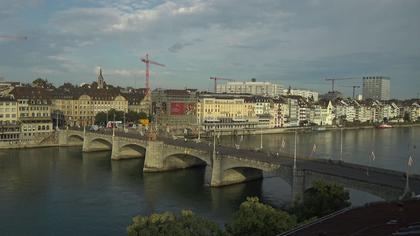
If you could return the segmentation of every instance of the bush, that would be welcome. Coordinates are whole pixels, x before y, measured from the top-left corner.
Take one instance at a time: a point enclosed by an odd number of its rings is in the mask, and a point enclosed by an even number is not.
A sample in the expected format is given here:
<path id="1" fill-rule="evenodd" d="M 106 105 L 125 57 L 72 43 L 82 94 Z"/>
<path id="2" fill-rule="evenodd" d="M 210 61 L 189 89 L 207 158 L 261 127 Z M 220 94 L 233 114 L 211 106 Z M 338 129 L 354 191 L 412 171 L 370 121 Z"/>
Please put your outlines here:
<path id="1" fill-rule="evenodd" d="M 313 187 L 304 192 L 303 196 L 299 199 L 295 200 L 292 210 L 297 217 L 299 221 L 302 221 L 316 217 L 321 217 L 342 209 L 351 205 L 349 201 L 349 192 L 345 190 L 342 186 L 335 184 L 331 184 L 320 181 L 313 182 Z"/>
<path id="2" fill-rule="evenodd" d="M 286 212 L 275 209 L 268 205 L 261 203 L 257 197 L 251 197 L 241 204 L 239 210 L 234 213 L 232 221 L 226 225 L 226 231 L 227 235 L 238 236 L 248 235 L 257 236 L 267 236 L 276 235 L 292 228 L 296 225 L 296 218 L 291 216 Z"/>
<path id="3" fill-rule="evenodd" d="M 190 211 L 183 210 L 179 216 L 169 212 L 167 212 L 160 214 L 153 214 L 149 216 L 137 216 L 133 218 L 133 223 L 127 227 L 127 234 L 130 236 L 153 236 L 157 235 L 184 236 L 193 236 L 198 235 L 203 236 L 224 235 L 217 224 L 206 219 L 196 216 Z"/>

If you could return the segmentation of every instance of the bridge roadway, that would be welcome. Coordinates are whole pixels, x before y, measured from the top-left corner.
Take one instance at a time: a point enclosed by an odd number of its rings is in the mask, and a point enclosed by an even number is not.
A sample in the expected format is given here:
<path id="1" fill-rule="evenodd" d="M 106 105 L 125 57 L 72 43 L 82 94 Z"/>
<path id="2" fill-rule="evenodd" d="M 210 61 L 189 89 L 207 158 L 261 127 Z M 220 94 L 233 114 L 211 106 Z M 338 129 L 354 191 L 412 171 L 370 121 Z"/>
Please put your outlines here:
<path id="1" fill-rule="evenodd" d="M 313 181 L 319 179 L 330 180 L 357 189 L 365 190 L 385 199 L 394 199 L 404 192 L 406 184 L 406 174 L 401 172 L 337 161 L 320 159 L 311 159 L 299 157 L 297 160 L 297 172 L 293 171 L 293 175 L 291 179 L 287 180 L 291 185 L 299 185 L 301 189 L 296 191 L 300 192 L 309 187 Z M 285 153 L 269 153 L 260 151 L 245 149 L 238 149 L 231 147 L 216 145 L 216 157 L 222 160 L 228 157 L 236 157 L 244 160 L 284 167 L 292 171 L 293 163 L 293 157 Z M 197 142 L 193 140 L 176 139 L 163 137 L 160 137 L 156 140 L 162 142 L 166 145 L 198 150 L 207 153 L 212 153 L 213 147 L 212 142 L 205 141 Z M 420 193 L 420 175 L 410 175 L 409 184 L 411 193 Z M 147 142 L 146 137 L 134 132 L 119 132 L 115 131 L 115 136 L 141 140 Z M 103 134 L 112 135 L 112 132 L 99 132 Z M 294 183 L 300 179 L 304 180 L 299 184 Z M 277 172 L 284 171 L 284 168 L 279 168 Z M 276 173 L 281 176 L 283 173 Z M 301 178 L 298 177 L 301 172 Z"/>

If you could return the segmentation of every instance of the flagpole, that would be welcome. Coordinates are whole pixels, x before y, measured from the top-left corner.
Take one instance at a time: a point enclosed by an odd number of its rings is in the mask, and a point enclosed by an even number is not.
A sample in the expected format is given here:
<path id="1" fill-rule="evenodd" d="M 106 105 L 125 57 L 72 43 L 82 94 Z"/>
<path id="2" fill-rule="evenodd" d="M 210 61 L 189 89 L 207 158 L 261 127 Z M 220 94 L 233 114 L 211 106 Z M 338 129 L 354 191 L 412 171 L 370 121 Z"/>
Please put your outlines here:
<path id="1" fill-rule="evenodd" d="M 215 160 L 216 156 L 216 130 L 214 127 L 213 138 L 213 160 Z"/>
<path id="2" fill-rule="evenodd" d="M 407 167 L 406 174 L 406 184 L 404 192 L 406 194 L 410 191 L 409 184 L 409 174 L 410 162 L 410 158 L 412 157 L 409 157 L 409 161 L 407 162 L 409 162 Z"/>

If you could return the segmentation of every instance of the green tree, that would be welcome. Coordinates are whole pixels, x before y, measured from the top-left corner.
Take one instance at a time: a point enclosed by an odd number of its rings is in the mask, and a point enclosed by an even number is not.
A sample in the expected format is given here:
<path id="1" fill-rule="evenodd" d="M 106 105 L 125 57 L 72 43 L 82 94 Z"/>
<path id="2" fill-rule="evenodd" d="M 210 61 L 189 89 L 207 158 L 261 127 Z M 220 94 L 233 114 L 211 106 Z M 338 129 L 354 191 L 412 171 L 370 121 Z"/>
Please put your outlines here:
<path id="1" fill-rule="evenodd" d="M 228 235 L 239 236 L 245 235 L 264 236 L 276 235 L 292 228 L 296 225 L 296 220 L 294 216 L 290 216 L 287 212 L 275 209 L 268 205 L 261 203 L 257 197 L 249 197 L 246 201 L 241 204 L 239 210 L 234 213 L 232 221 L 226 225 L 226 231 Z"/>
<path id="2" fill-rule="evenodd" d="M 223 235 L 223 233 L 217 224 L 215 223 L 195 215 L 190 211 L 183 210 L 179 216 L 169 212 L 167 212 L 160 214 L 153 214 L 149 216 L 137 216 L 133 218 L 133 223 L 127 227 L 127 234 L 130 236 L 152 236 L 156 235 L 185 236 L 193 236 L 197 235 L 204 236 Z"/>
<path id="3" fill-rule="evenodd" d="M 54 88 L 54 87 L 51 82 L 50 84 L 47 79 L 38 78 L 36 79 L 32 82 L 32 83 L 34 87 L 45 88 L 49 88 L 47 89 Z"/>
<path id="4" fill-rule="evenodd" d="M 294 205 L 292 210 L 297 217 L 299 221 L 302 221 L 316 217 L 321 217 L 334 212 L 338 210 L 342 209 L 351 205 L 349 201 L 349 192 L 339 185 L 335 184 L 326 183 L 322 181 L 317 181 L 313 183 L 313 187 L 305 191 L 302 197 L 294 202 Z"/>
<path id="5" fill-rule="evenodd" d="M 110 109 L 108 112 L 108 117 L 109 121 L 113 121 L 114 119 L 114 114 L 115 116 L 115 121 L 123 121 L 124 117 L 124 112 L 122 111 L 117 110 L 113 109 Z"/>
<path id="6" fill-rule="evenodd" d="M 409 112 L 405 112 L 403 118 L 404 121 L 406 122 L 410 122 L 411 120 L 410 113 Z"/>
<path id="7" fill-rule="evenodd" d="M 95 124 L 98 125 L 106 125 L 107 121 L 107 116 L 106 112 L 100 112 L 96 114 L 95 117 Z"/>
<path id="8" fill-rule="evenodd" d="M 137 123 L 139 119 L 139 114 L 137 112 L 133 111 L 128 111 L 126 114 L 126 121 L 128 122 L 132 122 Z"/>

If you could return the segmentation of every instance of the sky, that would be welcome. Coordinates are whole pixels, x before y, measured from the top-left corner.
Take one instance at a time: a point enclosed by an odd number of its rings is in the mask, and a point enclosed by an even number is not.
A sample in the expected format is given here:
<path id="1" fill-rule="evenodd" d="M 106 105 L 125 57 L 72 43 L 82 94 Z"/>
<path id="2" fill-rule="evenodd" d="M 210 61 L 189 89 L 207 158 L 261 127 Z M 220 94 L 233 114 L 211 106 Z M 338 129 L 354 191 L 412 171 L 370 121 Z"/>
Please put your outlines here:
<path id="1" fill-rule="evenodd" d="M 167 66 L 151 66 L 151 88 L 195 88 L 212 91 L 212 81 L 208 78 L 213 76 L 245 81 L 255 78 L 259 81 L 270 81 L 287 87 L 312 89 L 322 93 L 330 90 L 330 84 L 324 78 L 341 78 L 380 75 L 391 77 L 391 95 L 397 98 L 408 98 L 417 97 L 420 90 L 420 0 L 261 0 L 182 0 L 178 1 L 144 0 L 0 0 L 0 35 L 13 35 L 19 38 L 0 38 L 0 76 L 6 80 L 29 82 L 39 77 L 46 78 L 57 86 L 67 81 L 76 84 L 95 81 L 100 66 L 107 83 L 124 86 L 145 87 L 145 65 L 139 60 L 148 52 L 151 59 Z M 337 89 L 351 96 L 351 85 L 361 85 L 361 79 L 337 81 Z"/>

